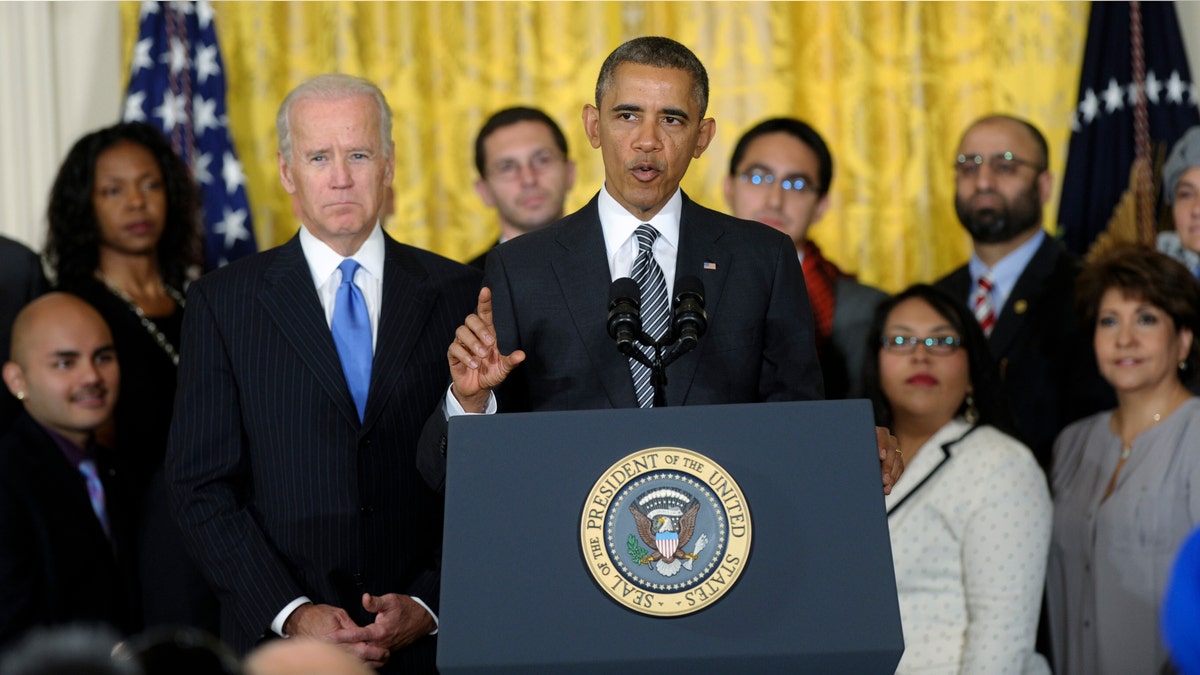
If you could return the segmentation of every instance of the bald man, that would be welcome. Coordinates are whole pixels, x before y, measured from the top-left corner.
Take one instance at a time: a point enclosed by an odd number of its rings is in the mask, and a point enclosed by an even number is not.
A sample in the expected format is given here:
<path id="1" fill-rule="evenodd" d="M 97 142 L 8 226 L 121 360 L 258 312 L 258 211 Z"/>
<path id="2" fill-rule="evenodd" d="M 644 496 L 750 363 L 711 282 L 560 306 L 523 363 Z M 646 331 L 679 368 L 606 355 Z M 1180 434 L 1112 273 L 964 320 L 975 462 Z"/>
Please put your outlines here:
<path id="1" fill-rule="evenodd" d="M 373 671 L 357 658 L 328 642 L 309 638 L 298 638 L 286 640 L 273 640 L 254 650 L 245 660 L 243 670 L 246 675 L 373 675 Z"/>
<path id="2" fill-rule="evenodd" d="M 30 628 L 78 621 L 101 622 L 123 631 L 134 629 L 129 579 L 120 560 L 128 537 L 124 487 L 109 454 L 94 443 L 94 433 L 111 415 L 118 393 L 119 371 L 110 330 L 99 314 L 80 298 L 62 293 L 51 293 L 27 305 L 14 320 L 10 358 L 2 368 L 3 380 L 9 392 L 21 402 L 23 410 L 0 440 L 0 645 L 6 644 Z"/>
<path id="3" fill-rule="evenodd" d="M 1018 437 L 1032 449 L 1043 469 L 1050 469 L 1052 441 L 1067 423 L 1115 404 L 1110 387 L 1099 376 L 1090 342 L 1075 323 L 1074 285 L 1079 263 L 1043 230 L 1043 209 L 1053 190 L 1048 145 L 1042 133 L 1029 121 L 1008 115 L 989 115 L 975 121 L 964 131 L 955 160 L 956 212 L 963 227 L 971 236 L 974 251 L 970 261 L 935 284 L 968 304 L 983 327 L 1012 412 Z"/>

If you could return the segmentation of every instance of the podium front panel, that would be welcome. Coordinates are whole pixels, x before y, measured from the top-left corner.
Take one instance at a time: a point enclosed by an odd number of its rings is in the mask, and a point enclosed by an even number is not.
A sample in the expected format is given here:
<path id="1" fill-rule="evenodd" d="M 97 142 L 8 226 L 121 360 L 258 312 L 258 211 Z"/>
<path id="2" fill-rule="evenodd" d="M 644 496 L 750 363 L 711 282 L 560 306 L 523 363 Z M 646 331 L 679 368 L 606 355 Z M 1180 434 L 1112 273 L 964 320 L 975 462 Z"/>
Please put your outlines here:
<path id="1" fill-rule="evenodd" d="M 903 647 L 873 419 L 868 401 L 856 400 L 569 412 L 528 413 L 454 417 L 449 425 L 438 665 L 443 673 L 615 672 L 614 668 L 686 668 L 693 672 L 894 672 Z M 613 601 L 589 574 L 580 543 L 580 521 L 590 489 L 613 463 L 635 451 L 661 446 L 685 448 L 713 459 L 736 480 L 746 498 L 753 524 L 753 542 L 741 578 L 718 600 L 695 614 L 666 618 L 639 614 Z"/>

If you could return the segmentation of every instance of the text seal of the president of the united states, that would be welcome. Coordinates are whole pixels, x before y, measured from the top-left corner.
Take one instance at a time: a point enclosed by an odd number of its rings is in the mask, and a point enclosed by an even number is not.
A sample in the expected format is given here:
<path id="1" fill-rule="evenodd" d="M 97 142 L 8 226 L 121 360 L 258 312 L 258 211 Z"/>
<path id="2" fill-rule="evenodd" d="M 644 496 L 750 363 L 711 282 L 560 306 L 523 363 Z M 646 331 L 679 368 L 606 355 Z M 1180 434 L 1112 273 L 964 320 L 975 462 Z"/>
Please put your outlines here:
<path id="1" fill-rule="evenodd" d="M 583 505 L 580 531 L 582 551 L 587 568 L 600 587 L 617 602 L 637 612 L 654 616 L 680 616 L 704 609 L 728 592 L 745 568 L 750 548 L 752 531 L 750 512 L 744 495 L 734 478 L 713 460 L 694 451 L 673 447 L 656 447 L 637 451 L 619 460 L 599 477 Z"/>

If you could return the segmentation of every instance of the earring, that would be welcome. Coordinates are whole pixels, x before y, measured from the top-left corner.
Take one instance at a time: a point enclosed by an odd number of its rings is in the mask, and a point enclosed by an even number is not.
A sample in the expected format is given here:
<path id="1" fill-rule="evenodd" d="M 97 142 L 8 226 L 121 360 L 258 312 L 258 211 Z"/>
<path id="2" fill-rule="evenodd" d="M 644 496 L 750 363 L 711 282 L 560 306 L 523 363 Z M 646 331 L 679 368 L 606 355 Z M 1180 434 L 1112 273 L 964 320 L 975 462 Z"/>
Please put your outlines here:
<path id="1" fill-rule="evenodd" d="M 1187 359 L 1181 359 L 1178 364 L 1178 370 L 1182 372 L 1186 371 L 1188 368 Z"/>
<path id="2" fill-rule="evenodd" d="M 23 401 L 25 397 L 25 393 L 23 391 L 19 391 L 16 393 L 16 397 L 19 401 Z"/>
<path id="3" fill-rule="evenodd" d="M 965 405 L 964 418 L 968 423 L 973 425 L 977 423 L 979 419 L 979 411 L 975 406 L 975 402 L 972 394 L 968 392 L 965 397 Z"/>

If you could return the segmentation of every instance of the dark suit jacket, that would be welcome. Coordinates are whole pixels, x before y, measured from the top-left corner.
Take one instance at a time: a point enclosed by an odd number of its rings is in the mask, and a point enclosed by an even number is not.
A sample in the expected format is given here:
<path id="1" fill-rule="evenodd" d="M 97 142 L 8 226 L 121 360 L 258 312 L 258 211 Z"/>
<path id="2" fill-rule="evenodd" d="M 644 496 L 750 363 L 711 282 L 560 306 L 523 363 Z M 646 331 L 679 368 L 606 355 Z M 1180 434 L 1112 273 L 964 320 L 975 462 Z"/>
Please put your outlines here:
<path id="1" fill-rule="evenodd" d="M 80 621 L 100 621 L 126 633 L 136 627 L 132 601 L 135 596 L 129 567 L 117 560 L 130 534 L 128 506 L 121 477 L 106 453 L 98 453 L 96 461 L 105 491 L 107 514 L 113 539 L 108 540 L 92 508 L 84 479 L 47 432 L 25 413 L 20 414 L 0 441 L 0 647 L 30 628 Z"/>
<path id="2" fill-rule="evenodd" d="M 1053 442 L 1058 433 L 1070 422 L 1102 409 L 1113 407 L 1115 400 L 1108 384 L 1099 376 L 1091 340 L 1091 331 L 1078 327 L 1074 302 L 1074 285 L 1079 269 L 1077 261 L 1054 240 L 1047 237 L 1027 265 L 1000 313 L 988 341 L 1000 375 L 1020 439 L 1029 446 L 1044 469 L 1049 470 Z M 972 291 L 969 269 L 964 265 L 937 282 L 938 286 L 966 303 Z"/>
<path id="3" fill-rule="evenodd" d="M 11 328 L 17 314 L 24 306 L 47 290 L 47 284 L 40 260 L 36 254 L 20 243 L 0 236 L 0 363 L 8 360 L 10 349 Z M 6 388 L 0 387 L 0 435 L 21 411 L 22 407 Z"/>
<path id="4" fill-rule="evenodd" d="M 436 611 L 440 590 L 441 501 L 415 471 L 415 445 L 422 426 L 447 390 L 446 350 L 464 316 L 474 309 L 481 278 L 475 270 L 386 238 L 382 304 L 365 419 L 360 423 L 298 237 L 280 247 L 244 259 L 203 277 L 191 286 L 184 320 L 178 393 L 165 466 L 177 515 L 195 557 L 222 599 L 222 637 L 243 653 L 254 645 L 285 605 L 301 595 L 345 609 L 360 626 L 373 621 L 361 606 L 362 593 L 401 593 L 419 597 Z M 391 658 L 389 669 L 433 670 L 434 639 L 425 637 Z"/>
<path id="5" fill-rule="evenodd" d="M 793 244 L 786 236 L 762 224 L 739 220 L 697 205 L 684 195 L 675 278 L 696 275 L 704 284 L 708 329 L 696 349 L 668 366 L 667 402 L 669 406 L 821 399 L 822 379 L 815 352 L 813 322 L 803 275 Z M 524 349 L 528 357 L 510 376 L 497 394 L 502 410 L 578 410 L 638 407 L 627 358 L 618 352 L 606 326 L 611 281 L 596 198 L 581 210 L 544 229 L 529 233 L 493 249 L 488 256 L 485 284 L 492 290 L 495 324 L 502 353 Z M 440 488 L 444 480 L 444 414 L 433 415 L 422 446 L 421 469 L 433 487 Z"/>

